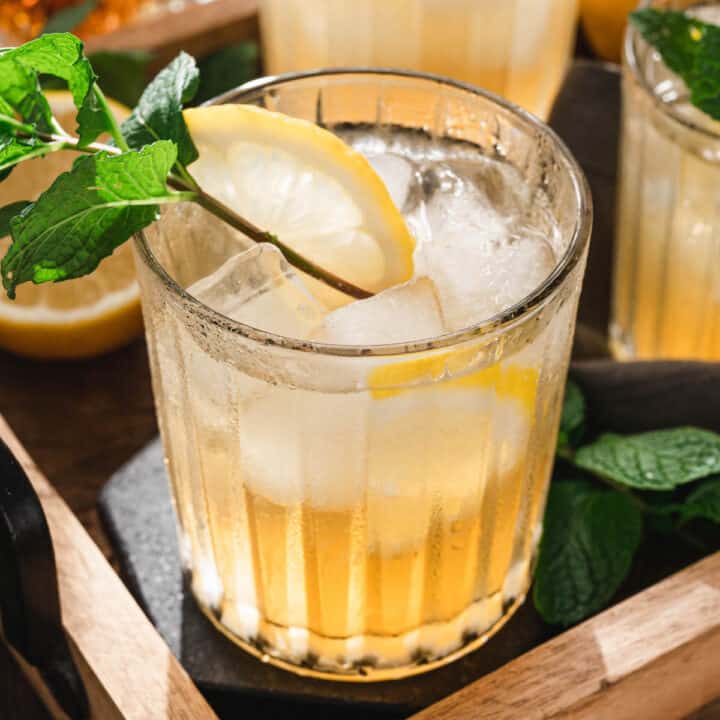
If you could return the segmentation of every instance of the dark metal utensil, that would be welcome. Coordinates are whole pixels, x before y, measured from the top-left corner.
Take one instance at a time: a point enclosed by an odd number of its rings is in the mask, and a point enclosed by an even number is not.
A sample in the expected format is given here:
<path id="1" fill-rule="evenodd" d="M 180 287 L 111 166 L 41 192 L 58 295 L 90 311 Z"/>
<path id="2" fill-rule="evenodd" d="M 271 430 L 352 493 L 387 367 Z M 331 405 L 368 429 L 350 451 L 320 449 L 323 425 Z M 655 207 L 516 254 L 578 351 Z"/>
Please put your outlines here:
<path id="1" fill-rule="evenodd" d="M 35 668 L 48 690 L 62 710 L 73 720 L 83 720 L 89 717 L 88 701 L 80 676 L 74 664 L 62 626 L 54 551 L 46 519 L 38 497 L 26 474 L 7 446 L 0 439 L 0 613 L 3 638 L 27 663 Z"/>

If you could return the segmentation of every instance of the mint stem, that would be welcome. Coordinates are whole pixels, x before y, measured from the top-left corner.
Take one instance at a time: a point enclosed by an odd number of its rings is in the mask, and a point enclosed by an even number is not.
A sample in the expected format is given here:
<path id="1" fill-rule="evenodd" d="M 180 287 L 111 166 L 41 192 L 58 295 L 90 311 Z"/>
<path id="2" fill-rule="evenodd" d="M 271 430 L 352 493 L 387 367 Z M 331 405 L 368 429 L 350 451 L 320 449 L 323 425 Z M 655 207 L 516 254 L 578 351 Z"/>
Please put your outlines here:
<path id="1" fill-rule="evenodd" d="M 275 245 L 283 254 L 288 262 L 299 270 L 345 294 L 358 299 L 365 299 L 371 297 L 371 293 L 357 286 L 322 268 L 287 246 L 271 233 L 259 228 L 238 214 L 218 200 L 199 188 L 196 192 L 196 200 L 201 206 L 238 230 L 255 242 L 265 242 Z M 175 182 L 170 182 L 171 186 L 181 190 L 182 186 Z"/>
<path id="2" fill-rule="evenodd" d="M 67 149 L 63 141 L 56 141 L 56 142 L 45 144 L 30 152 L 25 154 L 21 158 L 12 160 L 5 163 L 0 163 L 0 172 L 21 162 L 35 158 L 42 157 L 50 153 L 62 150 Z"/>
<path id="3" fill-rule="evenodd" d="M 52 136 L 36 130 L 34 126 L 23 123 L 8 115 L 0 113 L 0 123 L 7 125 L 23 133 L 26 138 L 39 137 L 40 139 L 51 138 L 51 137 L 56 140 L 61 136 Z"/>
<path id="4" fill-rule="evenodd" d="M 108 120 L 110 127 L 110 132 L 117 146 L 123 151 L 128 151 L 129 147 L 124 137 L 113 112 L 110 107 L 104 94 L 96 82 L 93 86 L 93 91 L 98 101 L 102 107 Z"/>
<path id="5" fill-rule="evenodd" d="M 68 136 L 68 134 L 61 125 L 57 118 L 53 116 L 51 120 L 52 126 L 57 134 L 64 136 Z"/>
<path id="6" fill-rule="evenodd" d="M 196 192 L 200 191 L 200 187 L 194 178 L 189 172 L 185 166 L 178 162 L 177 161 L 174 167 L 181 180 L 189 187 L 196 191 Z"/>
<path id="7" fill-rule="evenodd" d="M 371 297 L 371 293 L 349 282 L 317 265 L 307 258 L 284 244 L 272 233 L 262 230 L 221 202 L 203 191 L 183 166 L 176 163 L 176 169 L 182 173 L 183 178 L 172 174 L 168 177 L 168 185 L 180 192 L 167 202 L 195 201 L 204 208 L 242 233 L 255 242 L 265 242 L 275 245 L 283 254 L 288 262 L 299 270 L 337 290 L 356 299 L 365 299 Z M 27 138 L 35 137 L 48 144 L 38 150 L 34 156 L 61 149 L 65 149 L 88 153 L 104 151 L 112 155 L 120 155 L 123 151 L 118 142 L 118 147 L 96 142 L 80 147 L 78 139 L 72 136 L 60 135 L 38 131 L 32 126 L 23 124 L 8 116 L 0 114 L 0 121 L 13 126 L 18 132 L 19 136 Z"/>

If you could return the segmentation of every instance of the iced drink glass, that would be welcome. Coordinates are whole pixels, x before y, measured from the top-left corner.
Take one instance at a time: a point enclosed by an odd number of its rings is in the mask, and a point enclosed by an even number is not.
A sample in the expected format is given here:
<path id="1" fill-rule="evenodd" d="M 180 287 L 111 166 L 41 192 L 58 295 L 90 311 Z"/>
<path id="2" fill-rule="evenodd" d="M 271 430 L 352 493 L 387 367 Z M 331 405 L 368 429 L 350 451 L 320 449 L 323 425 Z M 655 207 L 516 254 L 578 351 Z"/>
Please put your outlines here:
<path id="1" fill-rule="evenodd" d="M 237 239 L 197 207 L 175 206 L 137 240 L 136 248 L 156 404 L 179 523 L 183 561 L 197 602 L 216 626 L 251 653 L 298 673 L 347 680 L 393 679 L 424 671 L 478 647 L 508 619 L 527 593 L 540 534 L 590 225 L 590 202 L 581 172 L 556 136 L 532 116 L 487 93 L 450 81 L 410 73 L 343 71 L 261 79 L 223 97 L 223 102 L 256 104 L 321 124 L 369 154 L 389 184 L 393 172 L 409 186 L 390 188 L 418 239 L 415 264 L 427 276 L 319 317 L 322 329 L 301 337 L 301 327 L 313 325 L 314 300 L 297 301 L 292 317 L 281 314 L 300 292 L 292 271 L 271 246 L 256 246 L 222 266 Z M 225 315 L 209 307 L 228 267 L 243 296 L 230 301 Z M 349 343 L 358 327 L 380 339 L 398 327 L 414 340 L 363 345 Z M 420 238 L 435 222 L 443 226 L 439 241 Z M 462 208 L 478 211 L 474 224 Z M 462 257 L 444 249 L 464 247 Z"/>
<path id="2" fill-rule="evenodd" d="M 478 85 L 501 95 L 543 118 L 547 117 L 566 70 L 574 42 L 578 0 L 515 0 L 511 3 L 492 0 L 307 0 L 260 0 L 260 14 L 265 70 L 272 73 L 335 67 L 377 67 L 410 69 L 439 74 Z"/>
<path id="3" fill-rule="evenodd" d="M 717 193 L 720 176 L 720 124 L 689 104 L 684 84 L 664 64 L 657 54 L 632 27 L 627 34 L 624 54 L 622 134 L 611 340 L 614 353 L 620 359 L 650 359 L 659 358 L 720 360 L 720 234 L 720 216 Z M 694 11 L 707 22 L 720 22 L 720 3 L 707 3 Z M 692 4 L 688 2 L 645 3 L 683 11 Z"/>

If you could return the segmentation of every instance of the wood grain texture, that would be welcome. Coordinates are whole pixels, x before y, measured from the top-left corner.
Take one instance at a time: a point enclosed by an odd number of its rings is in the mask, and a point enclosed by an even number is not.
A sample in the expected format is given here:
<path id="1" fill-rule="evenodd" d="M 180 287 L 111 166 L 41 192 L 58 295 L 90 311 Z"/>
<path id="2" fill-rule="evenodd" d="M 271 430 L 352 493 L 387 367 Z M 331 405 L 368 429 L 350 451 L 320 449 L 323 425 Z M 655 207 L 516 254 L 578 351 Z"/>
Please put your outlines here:
<path id="1" fill-rule="evenodd" d="M 128 346 L 105 356 L 76 362 L 33 361 L 0 351 L 0 411 L 52 485 L 64 499 L 108 558 L 112 560 L 112 550 L 98 519 L 96 501 L 100 488 L 119 467 L 156 436 L 157 431 L 146 350 L 144 340 L 138 340 Z"/>
<path id="2" fill-rule="evenodd" d="M 80 523 L 37 468 L 1 416 L 0 434 L 23 466 L 38 493 L 48 520 L 55 550 L 64 626 L 89 696 L 93 718 L 103 720 L 209 720 L 216 717 Z"/>
<path id="3" fill-rule="evenodd" d="M 4 720 L 49 720 L 50 716 L 38 697 L 37 692 L 31 684 L 28 678 L 20 671 L 12 653 L 4 644 L 0 642 L 0 717 Z"/>
<path id="4" fill-rule="evenodd" d="M 179 12 L 166 11 L 146 19 L 141 18 L 124 26 L 109 34 L 95 37 L 87 42 L 88 52 L 99 50 L 145 50 L 153 52 L 160 67 L 182 50 L 199 57 L 237 42 L 257 38 L 259 34 L 257 16 L 258 0 L 215 0 L 209 3 L 192 5 Z"/>
<path id="5" fill-rule="evenodd" d="M 720 694 L 720 558 L 718 552 L 554 639 L 415 716 L 414 720 L 516 720 L 542 720 L 551 718 L 581 720 L 668 720 L 684 718 L 710 703 Z"/>

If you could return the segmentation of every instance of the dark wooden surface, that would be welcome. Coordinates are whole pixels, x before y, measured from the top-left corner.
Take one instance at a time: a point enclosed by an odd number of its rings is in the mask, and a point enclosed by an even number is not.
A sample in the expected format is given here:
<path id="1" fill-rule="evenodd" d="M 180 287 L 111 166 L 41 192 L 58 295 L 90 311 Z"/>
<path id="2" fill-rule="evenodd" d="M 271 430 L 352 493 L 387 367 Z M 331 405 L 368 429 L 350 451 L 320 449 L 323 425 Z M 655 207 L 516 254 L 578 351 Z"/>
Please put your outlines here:
<path id="1" fill-rule="evenodd" d="M 118 467 L 151 439 L 157 433 L 144 340 L 138 340 L 128 347 L 101 358 L 76 363 L 40 362 L 23 359 L 0 351 L 0 410 L 38 465 L 77 515 L 106 555 L 112 559 L 110 546 L 99 524 L 96 503 L 98 489 Z"/>

